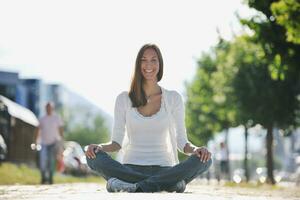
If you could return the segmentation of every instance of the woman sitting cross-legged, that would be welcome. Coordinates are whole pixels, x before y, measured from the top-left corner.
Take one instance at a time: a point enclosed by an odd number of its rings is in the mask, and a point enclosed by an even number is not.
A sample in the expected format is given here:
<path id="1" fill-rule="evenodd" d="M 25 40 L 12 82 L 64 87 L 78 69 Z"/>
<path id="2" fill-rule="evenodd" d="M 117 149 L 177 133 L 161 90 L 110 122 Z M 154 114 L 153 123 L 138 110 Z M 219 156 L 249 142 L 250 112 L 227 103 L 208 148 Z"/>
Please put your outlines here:
<path id="1" fill-rule="evenodd" d="M 129 92 L 123 92 L 117 96 L 115 104 L 114 117 L 114 124 L 111 142 L 104 144 L 90 144 L 86 152 L 88 166 L 102 175 L 107 181 L 107 190 L 110 192 L 118 192 L 122 191 L 131 192 L 158 192 L 162 191 L 173 192 L 184 192 L 186 185 L 199 175 L 208 170 L 212 162 L 211 157 L 211 153 L 204 147 L 197 147 L 188 141 L 185 126 L 184 104 L 179 93 L 175 91 L 169 91 L 157 84 L 162 79 L 163 71 L 163 61 L 161 53 L 158 47 L 153 44 L 146 44 L 139 50 L 136 60 L 134 74 Z M 121 150 L 124 152 L 122 161 L 118 162 L 110 157 L 106 152 L 113 152 Z M 178 158 L 177 149 L 190 156 L 184 161 L 179 163 Z"/>

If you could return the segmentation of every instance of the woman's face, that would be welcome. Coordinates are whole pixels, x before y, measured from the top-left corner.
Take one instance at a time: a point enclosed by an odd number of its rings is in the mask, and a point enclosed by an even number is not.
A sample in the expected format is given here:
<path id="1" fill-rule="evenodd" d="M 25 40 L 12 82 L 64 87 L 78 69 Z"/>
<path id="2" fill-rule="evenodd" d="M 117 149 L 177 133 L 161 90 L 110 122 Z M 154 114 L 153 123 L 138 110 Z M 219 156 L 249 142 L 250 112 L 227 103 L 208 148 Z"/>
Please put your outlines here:
<path id="1" fill-rule="evenodd" d="M 157 81 L 157 75 L 159 71 L 159 60 L 157 54 L 155 50 L 151 48 L 147 48 L 149 49 L 146 49 L 141 59 L 141 70 L 143 77 L 147 80 Z"/>

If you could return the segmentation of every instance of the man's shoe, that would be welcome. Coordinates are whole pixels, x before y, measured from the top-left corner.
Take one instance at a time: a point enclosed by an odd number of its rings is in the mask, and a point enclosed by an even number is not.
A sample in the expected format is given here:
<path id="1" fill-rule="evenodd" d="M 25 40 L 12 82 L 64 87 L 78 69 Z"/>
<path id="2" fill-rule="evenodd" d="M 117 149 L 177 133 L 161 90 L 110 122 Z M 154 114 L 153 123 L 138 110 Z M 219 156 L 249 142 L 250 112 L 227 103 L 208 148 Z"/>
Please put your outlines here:
<path id="1" fill-rule="evenodd" d="M 137 185 L 132 183 L 130 183 L 120 180 L 116 178 L 111 178 L 107 181 L 106 188 L 108 192 L 127 192 L 132 193 L 136 191 L 137 187 Z"/>

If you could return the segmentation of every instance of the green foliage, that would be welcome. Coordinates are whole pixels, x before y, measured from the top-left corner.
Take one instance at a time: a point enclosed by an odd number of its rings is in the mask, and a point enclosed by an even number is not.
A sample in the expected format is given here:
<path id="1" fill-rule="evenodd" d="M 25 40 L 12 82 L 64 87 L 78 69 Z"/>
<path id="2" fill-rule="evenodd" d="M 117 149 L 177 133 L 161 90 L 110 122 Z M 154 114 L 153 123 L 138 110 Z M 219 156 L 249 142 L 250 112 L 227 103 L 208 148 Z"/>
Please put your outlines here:
<path id="1" fill-rule="evenodd" d="M 252 66 L 246 65 L 242 65 L 235 81 L 235 86 L 237 89 L 237 95 L 241 100 L 241 110 L 249 114 L 254 122 L 262 124 L 268 131 L 267 136 L 267 154 L 268 182 L 275 184 L 273 173 L 274 163 L 273 159 L 272 144 L 273 141 L 272 132 L 273 127 L 278 127 L 284 129 L 290 129 L 291 126 L 297 125 L 297 114 L 300 104 L 296 97 L 300 95 L 300 45 L 292 42 L 296 38 L 287 38 L 287 35 L 291 34 L 287 29 L 291 23 L 294 29 L 300 21 L 296 21 L 298 17 L 294 18 L 287 17 L 291 12 L 295 13 L 293 9 L 289 9 L 290 13 L 284 13 L 292 6 L 297 6 L 295 1 L 286 1 L 270 0 L 266 1 L 254 0 L 249 0 L 248 5 L 260 12 L 249 20 L 242 20 L 240 21 L 254 31 L 254 36 L 250 38 L 259 48 L 260 46 L 265 56 L 262 60 Z M 242 90 L 256 91 L 251 95 Z M 284 19 L 289 18 L 290 22 L 286 23 Z M 239 85 L 245 82 L 250 84 Z"/>
<path id="2" fill-rule="evenodd" d="M 227 42 L 221 39 L 218 45 L 208 54 L 204 54 L 200 57 L 196 74 L 193 80 L 186 85 L 187 94 L 186 111 L 187 116 L 186 123 L 189 134 L 190 140 L 197 145 L 204 145 L 213 135 L 213 133 L 241 124 L 248 126 L 250 120 L 253 125 L 259 123 L 270 130 L 274 127 L 290 130 L 300 121 L 299 101 L 300 93 L 300 46 L 296 41 L 299 22 L 298 18 L 299 9 L 295 10 L 294 7 L 298 8 L 298 3 L 293 0 L 283 0 L 279 1 L 271 0 L 266 1 L 254 0 L 248 0 L 249 6 L 259 11 L 257 15 L 248 20 L 242 19 L 241 23 L 253 30 L 254 35 L 236 37 L 232 41 Z M 293 38 L 287 38 L 288 33 L 287 26 L 294 28 Z M 287 17 L 285 13 L 287 9 L 290 15 L 288 19 L 293 21 L 286 22 L 279 17 Z M 268 155 L 271 159 L 271 143 L 268 139 Z M 268 166 L 271 172 L 272 166 Z M 285 10 L 280 8 L 285 6 Z M 269 136 L 273 132 L 268 132 Z"/>
<path id="3" fill-rule="evenodd" d="M 101 116 L 97 116 L 93 119 L 91 119 L 93 123 L 90 126 L 86 125 L 79 124 L 70 130 L 65 134 L 66 136 L 66 140 L 76 141 L 77 142 L 82 146 L 84 146 L 93 143 L 100 143 L 107 142 L 109 138 L 109 131 L 105 124 L 104 120 Z"/>
<path id="4" fill-rule="evenodd" d="M 281 0 L 276 2 L 272 3 L 271 8 L 272 12 L 276 19 L 277 23 L 285 27 L 287 31 L 286 33 L 288 41 L 300 44 L 300 2 L 296 0 Z"/>
<path id="5" fill-rule="evenodd" d="M 285 36 L 288 34 L 287 26 L 291 25 L 296 31 L 300 31 L 298 27 L 299 25 L 299 2 L 292 0 L 282 0 L 278 1 L 272 0 L 265 1 L 253 0 L 248 1 L 249 6 L 254 8 L 260 12 L 260 15 L 258 15 L 249 20 L 241 20 L 242 23 L 245 24 L 255 32 L 254 36 L 250 39 L 258 45 L 260 45 L 265 56 L 264 58 L 267 66 L 263 67 L 262 73 L 265 73 L 266 67 L 269 72 L 271 80 L 267 81 L 269 82 L 261 93 L 263 98 L 265 98 L 269 105 L 265 105 L 264 113 L 266 116 L 262 117 L 270 116 L 270 120 L 279 127 L 284 128 L 297 124 L 296 116 L 299 109 L 300 104 L 296 97 L 300 94 L 300 45 L 292 41 Z M 267 74 L 265 74 L 265 78 L 267 78 Z"/>
<path id="6" fill-rule="evenodd" d="M 231 81 L 234 74 L 233 69 L 231 66 L 233 60 L 228 57 L 228 52 L 231 44 L 223 40 L 220 40 L 219 44 L 212 50 L 211 55 L 207 54 L 203 54 L 199 60 L 197 72 L 192 82 L 186 85 L 187 94 L 186 111 L 187 115 L 186 120 L 187 129 L 189 133 L 189 139 L 197 145 L 204 145 L 212 138 L 213 134 L 224 129 L 237 125 L 236 116 L 236 110 L 234 100 L 232 93 Z"/>
<path id="7" fill-rule="evenodd" d="M 186 85 L 187 94 L 186 111 L 186 123 L 189 139 L 191 141 L 195 144 L 199 146 L 204 145 L 211 138 L 214 131 L 219 129 L 214 123 L 216 117 L 214 112 L 213 105 L 210 103 L 213 95 L 213 92 L 209 81 L 211 78 L 211 74 L 216 70 L 214 61 L 212 57 L 208 55 L 203 55 L 198 64 L 199 66 L 203 66 L 198 68 L 197 73 L 192 82 Z"/>
<path id="8" fill-rule="evenodd" d="M 240 37 L 233 44 L 236 50 L 235 53 L 230 54 L 236 59 L 234 65 L 238 67 L 238 70 L 234 78 L 233 83 L 234 92 L 237 99 L 239 110 L 245 115 L 256 123 L 259 123 L 265 126 L 271 124 L 275 124 L 280 127 L 286 126 L 292 123 L 295 117 L 294 112 L 296 102 L 294 96 L 290 96 L 290 90 L 287 82 L 279 80 L 274 80 L 269 72 L 270 61 L 266 60 L 264 49 L 258 44 L 253 43 L 250 38 Z"/>
<path id="9" fill-rule="evenodd" d="M 264 51 L 269 64 L 269 71 L 273 79 L 278 80 L 287 81 L 294 89 L 293 93 L 300 94 L 300 69 L 299 65 L 300 61 L 300 44 L 294 41 L 299 37 L 299 12 L 299 3 L 293 0 L 282 0 L 278 1 L 272 0 L 265 1 L 253 0 L 249 0 L 248 3 L 250 7 L 254 8 L 258 11 L 260 11 L 259 14 L 253 17 L 249 20 L 241 20 L 242 24 L 244 24 L 254 31 L 254 35 L 252 38 L 254 42 L 261 45 Z M 293 34 L 293 39 L 286 38 L 289 33 L 290 24 L 294 32 L 298 32 L 298 33 Z M 282 19 L 289 19 L 287 21 Z"/>

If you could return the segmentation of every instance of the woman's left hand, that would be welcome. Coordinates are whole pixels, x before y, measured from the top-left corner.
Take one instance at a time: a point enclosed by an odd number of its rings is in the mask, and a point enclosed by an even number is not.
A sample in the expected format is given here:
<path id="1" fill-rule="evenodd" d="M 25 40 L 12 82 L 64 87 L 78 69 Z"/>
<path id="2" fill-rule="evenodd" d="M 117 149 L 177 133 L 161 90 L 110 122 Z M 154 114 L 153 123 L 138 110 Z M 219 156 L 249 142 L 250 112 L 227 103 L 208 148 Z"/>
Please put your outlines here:
<path id="1" fill-rule="evenodd" d="M 210 158 L 211 160 L 211 153 L 204 147 L 196 147 L 193 152 L 193 154 L 194 154 L 203 162 L 207 162 Z"/>

